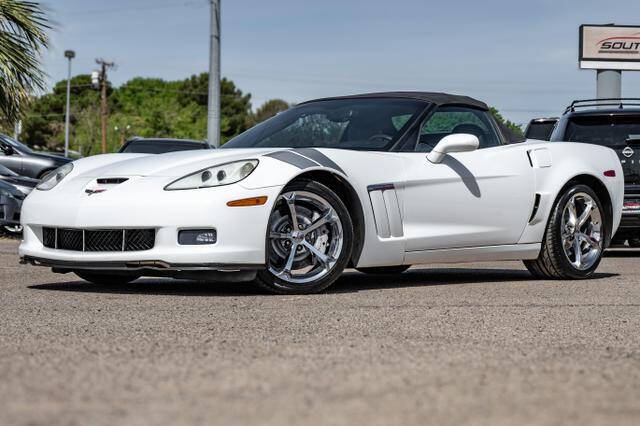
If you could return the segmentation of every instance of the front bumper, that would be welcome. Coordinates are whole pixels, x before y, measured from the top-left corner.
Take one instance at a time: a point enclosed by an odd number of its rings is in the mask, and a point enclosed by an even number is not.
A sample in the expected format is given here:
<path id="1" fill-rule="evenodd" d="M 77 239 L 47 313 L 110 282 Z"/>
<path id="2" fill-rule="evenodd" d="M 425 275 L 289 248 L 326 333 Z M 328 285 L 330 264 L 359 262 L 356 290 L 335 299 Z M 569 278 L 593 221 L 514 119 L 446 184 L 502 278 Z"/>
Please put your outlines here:
<path id="1" fill-rule="evenodd" d="M 283 186 L 275 186 L 257 189 L 247 189 L 238 184 L 217 188 L 177 191 L 164 191 L 151 177 L 129 189 L 125 186 L 90 196 L 81 191 L 72 196 L 51 191 L 34 192 L 25 200 L 22 212 L 23 239 L 18 252 L 25 262 L 64 270 L 87 269 L 100 269 L 143 272 L 147 275 L 164 274 L 170 276 L 176 272 L 194 272 L 244 269 L 249 264 L 254 271 L 265 264 L 265 240 L 269 214 Z M 155 228 L 155 246 L 150 250 L 134 251 L 87 252 L 46 248 L 43 243 L 43 227 L 52 227 L 78 229 L 108 229 Z M 178 245 L 178 231 L 185 229 L 203 229 L 214 228 L 217 232 L 217 243 L 209 245 Z M 267 203 L 261 206 L 231 207 L 226 205 L 227 201 L 267 195 Z"/>
<path id="2" fill-rule="evenodd" d="M 19 225 L 21 220 L 20 215 L 21 217 L 22 200 L 11 197 L 4 196 L 0 196 L 0 225 Z"/>

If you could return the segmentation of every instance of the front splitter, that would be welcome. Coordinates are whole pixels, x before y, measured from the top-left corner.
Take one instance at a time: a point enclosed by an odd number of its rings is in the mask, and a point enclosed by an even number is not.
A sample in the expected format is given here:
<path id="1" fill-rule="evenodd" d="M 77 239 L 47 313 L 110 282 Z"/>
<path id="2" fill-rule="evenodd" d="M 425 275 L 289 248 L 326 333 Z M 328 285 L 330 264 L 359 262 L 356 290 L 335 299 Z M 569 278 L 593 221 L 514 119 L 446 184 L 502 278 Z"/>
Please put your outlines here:
<path id="1" fill-rule="evenodd" d="M 20 258 L 20 264 L 28 264 L 36 266 L 50 267 L 54 273 L 67 273 L 75 271 L 102 271 L 116 275 L 127 274 L 133 274 L 143 276 L 163 277 L 226 282 L 245 282 L 254 280 L 258 270 L 264 269 L 264 265 L 250 264 L 221 264 L 217 263 L 195 264 L 178 264 L 165 262 L 161 260 L 119 261 L 67 261 L 27 256 Z"/>

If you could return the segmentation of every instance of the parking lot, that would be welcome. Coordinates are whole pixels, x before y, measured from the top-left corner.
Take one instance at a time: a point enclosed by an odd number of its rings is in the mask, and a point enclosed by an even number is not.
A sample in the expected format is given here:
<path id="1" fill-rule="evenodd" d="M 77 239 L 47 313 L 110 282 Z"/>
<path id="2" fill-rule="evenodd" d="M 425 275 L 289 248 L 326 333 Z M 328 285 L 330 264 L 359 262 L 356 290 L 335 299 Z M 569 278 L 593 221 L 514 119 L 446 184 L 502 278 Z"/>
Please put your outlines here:
<path id="1" fill-rule="evenodd" d="M 398 277 L 374 277 L 348 271 L 328 293 L 310 296 L 274 296 L 262 294 L 251 287 L 144 278 L 126 287 L 98 286 L 82 282 L 72 275 L 55 275 L 46 269 L 18 265 L 17 241 L 0 240 L 0 423 L 9 425 L 68 424 L 174 424 L 181 422 L 205 424 L 444 424 L 638 424 L 640 420 L 640 264 L 633 250 L 610 251 L 592 281 L 534 281 L 518 262 L 420 267 Z"/>

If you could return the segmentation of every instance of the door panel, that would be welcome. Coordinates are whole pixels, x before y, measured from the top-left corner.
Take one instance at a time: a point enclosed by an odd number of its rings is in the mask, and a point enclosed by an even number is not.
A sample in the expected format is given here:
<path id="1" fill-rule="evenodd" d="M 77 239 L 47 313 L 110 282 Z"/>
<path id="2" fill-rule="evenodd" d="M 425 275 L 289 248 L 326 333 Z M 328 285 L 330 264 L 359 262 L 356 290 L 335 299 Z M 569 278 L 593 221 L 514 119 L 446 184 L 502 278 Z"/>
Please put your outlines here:
<path id="1" fill-rule="evenodd" d="M 15 152 L 11 155 L 7 155 L 0 150 L 0 163 L 4 166 L 17 173 L 22 175 L 22 171 L 23 161 L 22 157 L 19 153 Z"/>
<path id="2" fill-rule="evenodd" d="M 403 202 L 404 233 L 406 238 L 406 251 L 412 251 L 445 248 L 472 247 L 508 244 L 515 244 L 523 231 L 532 209 L 534 200 L 534 176 L 524 145 L 510 145 L 481 149 L 471 152 L 450 154 L 439 164 L 429 163 L 424 153 L 401 153 L 405 161 L 406 180 L 402 198 Z"/>

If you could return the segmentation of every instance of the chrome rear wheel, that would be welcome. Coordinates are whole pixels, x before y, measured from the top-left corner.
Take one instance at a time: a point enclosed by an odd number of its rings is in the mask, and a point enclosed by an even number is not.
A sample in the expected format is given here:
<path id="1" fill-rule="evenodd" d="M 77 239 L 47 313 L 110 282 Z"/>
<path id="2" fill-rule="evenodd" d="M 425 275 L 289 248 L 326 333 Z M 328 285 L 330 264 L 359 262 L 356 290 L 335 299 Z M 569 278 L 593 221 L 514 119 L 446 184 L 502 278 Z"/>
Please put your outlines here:
<path id="1" fill-rule="evenodd" d="M 600 263 L 603 252 L 611 236 L 609 229 L 611 219 L 595 191 L 589 186 L 579 183 L 575 183 L 560 194 L 551 211 L 541 244 L 541 250 L 537 259 L 524 260 L 525 267 L 537 278 L 558 279 L 584 279 L 592 276 Z"/>
<path id="2" fill-rule="evenodd" d="M 603 250 L 602 231 L 602 216 L 597 203 L 588 193 L 578 192 L 569 199 L 564 208 L 562 217 L 561 234 L 564 253 L 571 264 L 578 270 L 585 270 L 591 268 L 600 257 Z"/>

